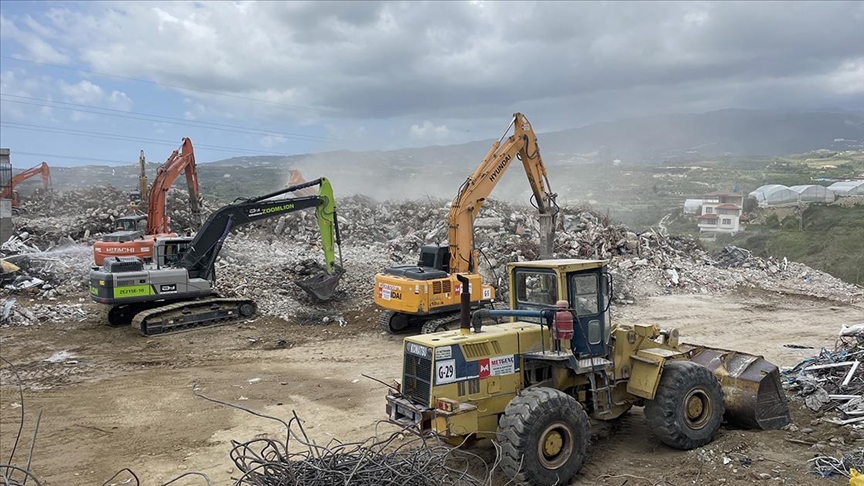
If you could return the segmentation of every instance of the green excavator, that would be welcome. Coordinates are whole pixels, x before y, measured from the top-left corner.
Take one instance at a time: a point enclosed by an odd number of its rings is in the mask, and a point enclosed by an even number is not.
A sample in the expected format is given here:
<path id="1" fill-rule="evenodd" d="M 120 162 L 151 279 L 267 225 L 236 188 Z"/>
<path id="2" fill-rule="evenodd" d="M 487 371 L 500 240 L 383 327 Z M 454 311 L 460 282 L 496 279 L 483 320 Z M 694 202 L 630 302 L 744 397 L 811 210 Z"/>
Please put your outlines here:
<path id="1" fill-rule="evenodd" d="M 215 291 L 216 278 L 215 262 L 231 230 L 240 226 L 297 211 L 314 208 L 321 234 L 325 260 L 324 271 L 295 283 L 320 302 L 331 299 L 343 274 L 340 242 L 335 200 L 330 182 L 324 177 L 254 198 L 242 198 L 213 212 L 193 237 L 159 238 L 155 243 L 153 263 L 147 266 L 139 257 L 110 257 L 105 259 L 101 267 L 92 267 L 90 274 L 90 294 L 94 301 L 111 306 L 107 316 L 111 326 L 132 325 L 144 335 L 154 335 L 234 322 L 253 316 L 258 311 L 254 300 L 243 298 L 222 298 Z M 273 199 L 280 196 L 318 185 L 318 195 Z M 339 248 L 339 265 L 336 264 L 335 248 Z"/>

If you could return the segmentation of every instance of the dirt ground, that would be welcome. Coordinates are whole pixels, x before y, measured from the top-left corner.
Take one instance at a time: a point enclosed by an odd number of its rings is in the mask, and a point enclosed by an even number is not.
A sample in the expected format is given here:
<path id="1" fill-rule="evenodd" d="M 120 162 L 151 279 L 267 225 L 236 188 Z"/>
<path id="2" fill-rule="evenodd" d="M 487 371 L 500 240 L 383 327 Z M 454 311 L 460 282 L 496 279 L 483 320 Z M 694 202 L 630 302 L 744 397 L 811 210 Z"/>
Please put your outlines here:
<path id="1" fill-rule="evenodd" d="M 121 468 L 132 468 L 146 485 L 162 484 L 187 471 L 205 472 L 216 485 L 229 485 L 239 475 L 228 456 L 231 440 L 245 441 L 263 435 L 278 437 L 285 435 L 279 424 L 193 396 L 193 385 L 205 395 L 287 419 L 294 410 L 304 420 L 307 432 L 318 441 L 362 439 L 371 436 L 376 422 L 384 418 L 385 387 L 360 375 L 365 374 L 387 381 L 400 378 L 401 338 L 380 334 L 375 327 L 375 309 L 346 314 L 347 325 L 297 325 L 270 318 L 148 339 L 127 328 L 108 328 L 96 316 L 83 322 L 44 323 L 37 327 L 0 329 L 0 355 L 15 365 L 24 384 L 24 429 L 13 464 L 25 465 L 38 413 L 42 412 L 31 468 L 45 485 L 101 485 Z M 683 452 L 665 447 L 652 437 L 638 408 L 612 423 L 594 422 L 588 461 L 574 484 L 655 485 L 776 483 L 789 484 L 848 484 L 840 477 L 821 479 L 809 473 L 807 461 L 815 455 L 809 444 L 837 437 L 823 452 L 833 454 L 861 446 L 843 429 L 821 422 L 793 402 L 793 419 L 802 431 L 754 432 L 723 427 L 714 442 L 699 450 Z M 723 295 L 663 296 L 616 309 L 618 323 L 650 322 L 679 327 L 684 341 L 741 350 L 764 355 L 779 366 L 790 366 L 818 352 L 819 347 L 833 347 L 840 325 L 864 321 L 864 307 L 761 293 Z M 0 443 L 1 463 L 7 460 L 20 423 L 22 405 L 9 365 L 0 369 Z M 203 479 L 190 477 L 173 484 L 204 485 Z M 68 357 L 52 363 L 47 360 L 63 351 Z M 816 349 L 789 349 L 786 344 L 809 346 Z"/>

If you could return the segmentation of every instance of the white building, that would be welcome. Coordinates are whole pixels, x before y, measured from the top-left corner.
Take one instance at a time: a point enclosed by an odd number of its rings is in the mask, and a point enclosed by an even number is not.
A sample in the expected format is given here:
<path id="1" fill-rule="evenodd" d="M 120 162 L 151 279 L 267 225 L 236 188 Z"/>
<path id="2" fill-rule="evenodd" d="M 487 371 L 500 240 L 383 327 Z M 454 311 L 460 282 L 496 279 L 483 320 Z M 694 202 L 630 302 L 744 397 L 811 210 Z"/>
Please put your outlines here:
<path id="1" fill-rule="evenodd" d="M 834 201 L 835 197 L 835 193 L 831 190 L 823 186 L 817 185 L 798 185 L 789 187 L 790 190 L 797 193 L 800 202 L 821 202 L 830 203 Z"/>
<path id="2" fill-rule="evenodd" d="M 827 188 L 831 190 L 839 197 L 858 195 L 864 195 L 864 180 L 853 180 L 849 181 L 836 182 Z"/>
<path id="3" fill-rule="evenodd" d="M 741 231 L 740 219 L 743 209 L 743 195 L 730 192 L 717 192 L 704 195 L 702 201 L 702 213 L 698 218 L 698 225 L 700 229 L 700 233 L 729 233 L 734 234 Z"/>

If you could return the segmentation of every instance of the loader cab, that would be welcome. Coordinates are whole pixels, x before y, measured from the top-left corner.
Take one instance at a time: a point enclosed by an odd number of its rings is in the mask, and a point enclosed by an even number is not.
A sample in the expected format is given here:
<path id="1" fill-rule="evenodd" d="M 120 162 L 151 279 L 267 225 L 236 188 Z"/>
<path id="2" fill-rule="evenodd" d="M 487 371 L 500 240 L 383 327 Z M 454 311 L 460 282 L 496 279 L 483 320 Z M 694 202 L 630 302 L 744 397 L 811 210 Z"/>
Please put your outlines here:
<path id="1" fill-rule="evenodd" d="M 611 322 L 609 310 L 612 288 L 605 261 L 593 260 L 562 259 L 512 263 L 509 266 L 511 309 L 524 310 L 554 309 L 557 300 L 567 300 L 574 324 L 574 336 L 571 342 L 573 353 L 578 357 L 606 356 L 611 334 Z M 532 320 L 539 324 L 546 325 L 537 318 Z M 524 321 L 531 321 L 532 319 L 519 318 Z"/>

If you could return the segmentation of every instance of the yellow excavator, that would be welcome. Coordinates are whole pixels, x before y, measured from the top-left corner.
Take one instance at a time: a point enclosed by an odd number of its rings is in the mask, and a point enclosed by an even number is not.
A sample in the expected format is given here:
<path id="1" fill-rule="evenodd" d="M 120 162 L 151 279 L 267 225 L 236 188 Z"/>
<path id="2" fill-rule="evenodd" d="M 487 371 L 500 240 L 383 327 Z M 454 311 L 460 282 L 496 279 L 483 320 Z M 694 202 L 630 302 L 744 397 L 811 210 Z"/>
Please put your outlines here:
<path id="1" fill-rule="evenodd" d="M 459 320 L 461 284 L 457 276 L 467 277 L 472 308 L 490 307 L 496 291 L 491 285 L 482 282 L 478 269 L 478 252 L 474 244 L 474 223 L 483 203 L 497 184 L 514 159 L 521 160 L 532 191 L 532 203 L 540 212 L 540 258 L 552 258 L 554 220 L 558 210 L 555 200 L 556 195 L 549 190 L 547 172 L 540 155 L 537 138 L 527 118 L 522 113 L 515 113 L 504 135 L 494 143 L 474 173 L 465 180 L 453 201 L 448 216 L 448 243 L 422 245 L 419 263 L 412 265 L 401 265 L 388 268 L 375 276 L 374 301 L 382 310 L 378 323 L 385 331 L 395 334 L 421 329 L 423 334 L 449 329 Z M 513 134 L 507 137 L 512 127 Z"/>

